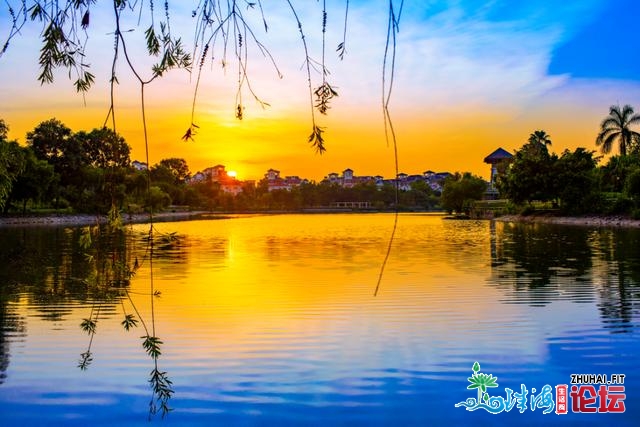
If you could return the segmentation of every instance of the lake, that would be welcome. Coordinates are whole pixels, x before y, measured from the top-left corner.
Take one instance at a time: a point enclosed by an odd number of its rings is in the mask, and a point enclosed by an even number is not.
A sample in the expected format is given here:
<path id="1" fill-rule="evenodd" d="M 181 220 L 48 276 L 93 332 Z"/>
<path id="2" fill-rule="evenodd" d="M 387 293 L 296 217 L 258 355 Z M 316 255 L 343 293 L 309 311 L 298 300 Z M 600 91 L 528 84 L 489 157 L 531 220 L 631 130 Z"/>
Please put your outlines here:
<path id="1" fill-rule="evenodd" d="M 376 296 L 377 281 L 394 223 L 393 214 L 258 215 L 156 224 L 151 255 L 148 225 L 128 226 L 124 236 L 86 240 L 80 228 L 0 228 L 0 425 L 62 425 L 66 426 L 157 425 L 389 426 L 472 425 L 639 425 L 640 416 L 640 375 L 636 369 L 640 344 L 640 230 L 446 220 L 431 214 L 401 214 L 386 268 Z M 567 414 L 559 415 L 556 386 L 566 384 L 571 392 L 571 374 L 606 374 L 609 381 L 624 378 L 623 388 L 592 386 L 610 393 L 588 405 L 589 389 L 582 396 L 583 409 L 601 408 L 608 413 L 576 413 L 569 404 Z M 472 382 L 485 384 L 487 402 L 510 402 L 512 407 L 494 415 L 484 409 L 466 410 L 484 399 Z M 149 381 L 157 361 L 155 384 L 164 393 L 170 412 L 165 415 Z M 159 354 L 155 362 L 142 345 L 146 335 L 158 337 Z M 624 392 L 624 413 L 615 413 L 614 402 Z M 546 386 L 551 386 L 554 408 L 550 408 Z M 121 323 L 129 315 L 128 332 Z M 519 400 L 515 397 L 525 389 L 528 394 Z M 128 268 L 136 271 L 129 281 Z"/>

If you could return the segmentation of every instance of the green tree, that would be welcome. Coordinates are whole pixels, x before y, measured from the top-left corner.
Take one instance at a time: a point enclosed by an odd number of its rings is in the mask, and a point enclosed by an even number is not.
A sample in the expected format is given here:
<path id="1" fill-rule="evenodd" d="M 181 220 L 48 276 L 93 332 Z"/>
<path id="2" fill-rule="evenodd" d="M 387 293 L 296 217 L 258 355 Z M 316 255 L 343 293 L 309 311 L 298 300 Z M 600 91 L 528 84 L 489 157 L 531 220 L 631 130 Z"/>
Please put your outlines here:
<path id="1" fill-rule="evenodd" d="M 547 146 L 531 140 L 517 151 L 506 173 L 498 177 L 496 185 L 501 194 L 517 204 L 535 200 L 546 201 L 555 199 L 555 184 L 553 178 L 554 165 L 558 156 L 549 154 Z"/>
<path id="2" fill-rule="evenodd" d="M 540 144 L 545 147 L 552 144 L 552 142 L 549 135 L 543 130 L 537 130 L 532 133 L 531 133 L 529 137 L 528 142 L 534 144 Z"/>
<path id="3" fill-rule="evenodd" d="M 61 197 L 67 198 L 74 205 L 80 197 L 80 193 L 85 189 L 86 180 L 83 173 L 84 168 L 87 164 L 87 158 L 80 139 L 75 137 L 70 129 L 57 119 L 53 118 L 37 125 L 34 130 L 27 133 L 27 143 L 38 159 L 46 161 L 54 167 L 54 171 L 60 177 L 51 188 L 52 195 L 55 200 L 55 206 L 59 207 Z"/>
<path id="4" fill-rule="evenodd" d="M 185 159 L 179 158 L 168 158 L 160 161 L 158 165 L 166 167 L 170 171 L 174 178 L 174 182 L 177 184 L 184 184 L 191 174 L 187 163 Z"/>
<path id="5" fill-rule="evenodd" d="M 27 133 L 27 143 L 32 149 L 38 159 L 45 160 L 54 166 L 58 172 L 65 167 L 65 163 L 70 162 L 70 153 L 77 154 L 81 151 L 70 149 L 74 145 L 72 142 L 72 131 L 59 120 L 52 118 L 37 125 L 34 130 Z M 74 155 L 73 160 L 77 160 Z"/>
<path id="6" fill-rule="evenodd" d="M 634 114 L 634 110 L 632 106 L 626 104 L 621 110 L 619 105 L 611 105 L 609 115 L 601 123 L 600 128 L 601 128 L 596 140 L 596 145 L 600 147 L 603 154 L 608 154 L 611 150 L 613 145 L 617 140 L 620 155 L 625 156 L 628 151 L 638 151 L 640 147 L 640 134 L 632 129 L 633 125 L 640 124 L 640 114 Z"/>
<path id="7" fill-rule="evenodd" d="M 127 202 L 135 204 L 142 201 L 143 203 L 147 189 L 148 180 L 147 179 L 147 171 L 140 171 L 130 167 L 125 176 L 124 183 L 127 196 Z"/>
<path id="8" fill-rule="evenodd" d="M 175 170 L 166 162 L 161 162 L 151 167 L 150 174 L 151 182 L 157 186 L 170 196 L 173 203 L 178 204 L 185 204 L 185 197 L 184 197 L 186 186 L 184 182 L 181 182 Z"/>
<path id="9" fill-rule="evenodd" d="M 147 203 L 147 207 L 154 211 L 157 211 L 167 207 L 167 206 L 171 204 L 171 200 L 170 196 L 159 187 L 155 186 L 151 186 L 148 193 Z"/>
<path id="10" fill-rule="evenodd" d="M 74 134 L 73 138 L 81 151 L 82 167 L 77 173 L 77 177 L 92 182 L 93 194 L 88 194 L 86 187 L 78 186 L 75 181 L 76 186 L 81 188 L 83 203 L 82 201 L 83 210 L 87 210 L 92 205 L 94 210 L 105 213 L 114 206 L 120 210 L 126 197 L 126 179 L 130 164 L 130 147 L 122 137 L 110 129 L 104 127 L 99 129 L 94 129 L 90 132 L 80 131 Z M 73 199 L 77 198 L 77 191 L 69 196 Z"/>
<path id="11" fill-rule="evenodd" d="M 594 151 L 588 151 L 584 148 L 577 148 L 573 153 L 566 149 L 554 165 L 552 175 L 554 182 L 555 193 L 560 202 L 560 206 L 564 212 L 572 214 L 585 213 L 591 211 L 596 207 L 593 202 L 596 191 L 596 180 L 595 173 L 597 161 L 593 156 Z"/>
<path id="12" fill-rule="evenodd" d="M 9 197 L 15 182 L 24 169 L 25 162 L 24 155 L 21 148 L 16 141 L 8 141 L 7 137 L 9 126 L 0 118 L 0 209 L 4 210 L 7 201 Z"/>
<path id="13" fill-rule="evenodd" d="M 633 201 L 636 207 L 640 207 L 640 168 L 639 168 L 632 171 L 627 177 L 625 184 L 625 192 L 628 197 Z"/>
<path id="14" fill-rule="evenodd" d="M 412 183 L 410 192 L 413 196 L 415 206 L 428 210 L 431 210 L 435 208 L 438 202 L 438 200 L 428 183 L 423 180 L 419 180 Z"/>
<path id="15" fill-rule="evenodd" d="M 15 181 L 9 198 L 13 201 L 18 202 L 22 202 L 22 212 L 25 213 L 27 204 L 30 200 L 37 203 L 47 200 L 47 196 L 50 194 L 49 190 L 51 185 L 56 182 L 57 177 L 52 166 L 46 161 L 38 159 L 29 147 L 21 147 L 23 154 L 24 162 L 24 169 Z"/>
<path id="16" fill-rule="evenodd" d="M 104 169 L 115 168 L 127 168 L 130 164 L 130 147 L 123 138 L 112 130 L 104 127 L 100 129 L 94 129 L 89 133 L 82 131 L 76 133 L 74 137 L 79 139 L 80 145 L 83 151 L 86 162 L 92 166 Z"/>
<path id="17" fill-rule="evenodd" d="M 0 141 L 4 141 L 6 140 L 8 135 L 9 127 L 4 120 L 5 119 L 0 119 Z"/>
<path id="18" fill-rule="evenodd" d="M 447 178 L 444 183 L 443 191 L 441 197 L 441 204 L 444 209 L 450 212 L 468 213 L 472 201 L 481 199 L 486 189 L 487 184 L 483 179 L 468 172 L 463 174 L 457 173 Z"/>
<path id="19" fill-rule="evenodd" d="M 598 170 L 599 179 L 599 183 L 601 191 L 612 192 L 623 192 L 628 175 L 635 170 L 640 168 L 640 156 L 631 155 L 621 156 L 616 155 L 609 158 L 608 162 Z"/>

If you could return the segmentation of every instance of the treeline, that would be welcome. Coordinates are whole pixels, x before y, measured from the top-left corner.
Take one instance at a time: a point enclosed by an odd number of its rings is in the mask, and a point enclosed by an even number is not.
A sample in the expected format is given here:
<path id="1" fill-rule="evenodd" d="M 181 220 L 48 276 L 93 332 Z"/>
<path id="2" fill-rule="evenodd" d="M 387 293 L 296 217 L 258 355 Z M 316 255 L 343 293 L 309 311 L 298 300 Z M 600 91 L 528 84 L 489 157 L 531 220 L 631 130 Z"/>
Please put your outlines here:
<path id="1" fill-rule="evenodd" d="M 399 191 L 396 199 L 395 185 L 377 186 L 373 183 L 364 183 L 348 188 L 326 182 L 303 184 L 290 190 L 269 190 L 266 178 L 256 184 L 246 183 L 238 195 L 225 192 L 221 184 L 210 180 L 189 183 L 190 173 L 187 162 L 180 158 L 166 158 L 147 170 L 139 170 L 131 166 L 130 147 L 122 137 L 106 128 L 74 132 L 58 120 L 52 119 L 42 122 L 26 135 L 26 146 L 7 140 L 8 126 L 0 118 L 0 209 L 4 212 L 35 212 L 48 210 L 90 213 L 105 213 L 114 208 L 127 214 L 151 210 L 158 211 L 173 205 L 185 206 L 194 209 L 236 211 L 259 210 L 296 210 L 310 208 L 330 207 L 336 202 L 369 202 L 374 209 L 439 210 L 457 210 L 468 206 L 470 200 L 480 198 L 485 188 L 484 180 L 469 174 L 457 174 L 446 180 L 442 196 L 423 181 L 412 182 L 410 191 Z"/>
<path id="2" fill-rule="evenodd" d="M 139 170 L 131 166 L 130 147 L 122 137 L 106 128 L 74 132 L 56 119 L 44 121 L 27 133 L 25 147 L 7 139 L 8 127 L 0 118 L 0 209 L 4 212 L 24 212 L 51 209 L 72 212 L 105 213 L 114 208 L 127 214 L 151 210 L 157 211 L 176 205 L 197 209 L 233 211 L 264 210 L 294 210 L 331 207 L 335 202 L 369 202 L 373 209 L 428 210 L 442 210 L 468 213 L 474 201 L 485 197 L 486 183 L 482 178 L 466 173 L 455 173 L 442 183 L 442 193 L 435 192 L 427 182 L 419 180 L 412 183 L 409 191 L 396 191 L 394 185 L 377 186 L 373 183 L 363 183 L 347 188 L 324 181 L 305 183 L 290 190 L 270 190 L 266 178 L 256 184 L 246 183 L 239 194 L 225 192 L 221 183 L 208 180 L 190 183 L 190 172 L 186 160 L 179 158 L 166 158 L 147 170 Z M 600 166 L 596 152 L 581 147 L 558 155 L 550 151 L 551 137 L 543 131 L 535 131 L 513 157 L 500 164 L 496 184 L 500 197 L 509 199 L 509 212 L 527 213 L 542 208 L 570 215 L 585 214 L 628 215 L 640 219 L 640 134 L 631 128 L 640 122 L 640 116 L 628 105 L 623 107 L 611 106 L 609 115 L 602 121 L 600 132 L 595 142 L 604 154 L 617 146 L 619 153 Z"/>
<path id="3" fill-rule="evenodd" d="M 609 115 L 602 121 L 600 132 L 595 142 L 603 154 L 609 153 L 616 144 L 619 154 L 609 158 L 605 165 L 598 166 L 599 158 L 595 152 L 581 147 L 573 151 L 566 150 L 560 155 L 548 152 L 552 139 L 543 131 L 537 131 L 531 134 L 528 142 L 519 149 L 512 160 L 504 163 L 496 184 L 501 196 L 509 199 L 513 204 L 514 208 L 522 213 L 529 213 L 542 203 L 563 213 L 571 215 L 582 214 L 628 215 L 640 219 L 640 134 L 632 129 L 633 125 L 640 124 L 640 115 L 636 114 L 631 106 L 627 105 L 622 108 L 618 106 L 611 106 Z"/>
<path id="4" fill-rule="evenodd" d="M 112 205 L 121 206 L 128 198 L 143 194 L 146 187 L 146 179 L 132 171 L 129 158 L 130 148 L 123 138 L 106 128 L 74 132 L 55 118 L 36 125 L 26 136 L 27 146 L 21 146 L 15 141 L 7 141 L 8 126 L 0 119 L 0 206 L 4 212 L 11 210 L 26 211 L 27 207 L 66 209 L 81 212 L 107 212 Z"/>
<path id="5" fill-rule="evenodd" d="M 8 125 L 0 118 L 0 207 L 3 212 L 51 209 L 58 211 L 93 213 L 106 213 L 113 207 L 120 210 L 139 211 L 152 208 L 158 210 L 171 204 L 170 190 L 180 194 L 183 198 L 189 195 L 174 190 L 183 184 L 189 172 L 183 159 L 165 159 L 149 171 L 136 169 L 131 166 L 130 147 L 121 136 L 106 128 L 74 132 L 60 121 L 53 119 L 42 122 L 26 135 L 26 147 L 7 139 Z M 152 182 L 156 175 L 162 181 L 162 187 Z"/>

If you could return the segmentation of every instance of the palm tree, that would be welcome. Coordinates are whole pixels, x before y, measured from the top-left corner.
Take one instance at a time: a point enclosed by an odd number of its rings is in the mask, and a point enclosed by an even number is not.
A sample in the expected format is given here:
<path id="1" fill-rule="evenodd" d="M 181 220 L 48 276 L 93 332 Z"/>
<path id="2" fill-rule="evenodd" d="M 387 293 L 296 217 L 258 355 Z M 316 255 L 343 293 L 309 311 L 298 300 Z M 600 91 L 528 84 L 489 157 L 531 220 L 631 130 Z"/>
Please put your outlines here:
<path id="1" fill-rule="evenodd" d="M 640 124 L 640 114 L 634 114 L 634 110 L 632 106 L 626 104 L 621 110 L 619 105 L 612 105 L 610 108 L 609 116 L 604 119 L 601 124 L 601 129 L 596 140 L 596 145 L 601 147 L 602 154 L 606 154 L 610 152 L 614 142 L 618 141 L 620 155 L 624 156 L 627 154 L 627 150 L 632 148 L 634 144 L 640 144 L 640 134 L 630 128 L 635 124 Z"/>
<path id="2" fill-rule="evenodd" d="M 538 143 L 543 145 L 544 146 L 550 145 L 553 143 L 552 142 L 549 135 L 543 130 L 537 130 L 530 134 L 528 141 L 531 143 Z"/>

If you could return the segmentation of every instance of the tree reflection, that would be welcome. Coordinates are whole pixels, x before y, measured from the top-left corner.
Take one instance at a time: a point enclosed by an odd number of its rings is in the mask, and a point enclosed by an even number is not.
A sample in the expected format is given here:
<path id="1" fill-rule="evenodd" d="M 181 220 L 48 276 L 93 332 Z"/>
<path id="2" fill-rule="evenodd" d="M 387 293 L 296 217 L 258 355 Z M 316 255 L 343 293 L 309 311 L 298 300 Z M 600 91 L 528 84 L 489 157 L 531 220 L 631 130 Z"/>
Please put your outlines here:
<path id="1" fill-rule="evenodd" d="M 153 392 L 149 404 L 149 418 L 160 412 L 163 417 L 170 412 L 169 401 L 173 394 L 172 383 L 167 374 L 159 369 L 162 342 L 156 334 L 154 300 L 161 294 L 154 288 L 153 263 L 158 246 L 163 251 L 173 251 L 173 246 L 179 246 L 179 237 L 174 234 L 161 234 L 156 232 L 154 225 L 150 224 L 148 233 L 145 238 L 144 253 L 134 256 L 135 248 L 131 246 L 125 230 L 116 216 L 115 220 L 103 227 L 85 227 L 78 241 L 81 250 L 90 267 L 89 273 L 84 282 L 96 291 L 100 297 L 94 300 L 89 316 L 83 319 L 80 328 L 90 336 L 87 348 L 80 356 L 78 367 L 82 370 L 86 370 L 94 359 L 91 349 L 104 303 L 112 300 L 115 294 L 121 306 L 124 319 L 121 324 L 126 332 L 141 325 L 144 332 L 141 345 L 153 362 L 153 368 L 150 373 L 148 381 Z M 144 262 L 148 262 L 149 274 L 150 319 L 145 319 L 141 314 L 128 288 L 131 279 Z M 131 309 L 126 310 L 125 299 Z"/>
<path id="2" fill-rule="evenodd" d="M 634 317 L 639 315 L 640 299 L 640 257 L 637 251 L 640 235 L 640 230 L 601 230 L 594 242 L 594 251 L 599 262 L 597 268 L 594 272 L 594 281 L 600 300 L 598 307 L 607 327 L 616 332 L 624 332 L 631 328 Z"/>
<path id="3" fill-rule="evenodd" d="M 153 259 L 159 252 L 161 257 L 177 253 L 176 248 L 182 247 L 179 236 L 159 234 L 151 224 L 148 232 L 140 236 L 116 223 L 80 228 L 28 228 L 0 229 L 0 236 L 4 244 L 0 249 L 0 374 L 0 383 L 4 382 L 5 372 L 9 363 L 9 343 L 6 337 L 7 331 L 16 332 L 22 327 L 7 307 L 7 300 L 22 298 L 44 320 L 55 321 L 62 320 L 74 311 L 69 307 L 80 302 L 90 306 L 89 310 L 79 327 L 89 336 L 87 346 L 80 355 L 77 365 L 81 370 L 87 370 L 93 360 L 92 344 L 106 313 L 122 312 L 122 329 L 129 331 L 139 326 L 144 330 L 140 342 L 142 349 L 151 359 L 153 365 L 148 378 L 152 393 L 149 409 L 150 417 L 158 413 L 165 415 L 170 411 L 169 400 L 173 393 L 171 381 L 166 373 L 159 369 L 162 341 L 157 335 L 155 325 L 154 301 L 160 294 L 153 286 Z M 129 289 L 130 281 L 143 265 L 149 272 L 149 290 L 143 294 L 132 295 Z M 152 308 L 148 319 L 137 308 L 138 299 L 149 297 Z"/>
<path id="4" fill-rule="evenodd" d="M 640 234 L 640 230 L 613 230 L 551 225 L 547 224 L 493 223 L 491 227 L 491 261 L 492 271 L 491 280 L 507 294 L 509 303 L 524 303 L 532 305 L 545 305 L 555 300 L 567 299 L 577 303 L 596 301 L 604 326 L 619 333 L 632 326 L 633 318 L 638 315 L 640 272 L 640 256 L 637 251 Z"/>
<path id="5" fill-rule="evenodd" d="M 10 360 L 10 343 L 7 337 L 8 333 L 13 335 L 24 334 L 24 326 L 23 321 L 9 308 L 10 299 L 15 299 L 15 294 L 11 292 L 8 285 L 3 280 L 0 284 L 0 385 L 3 384 L 6 378 L 6 372 L 8 368 Z"/>
<path id="6" fill-rule="evenodd" d="M 73 302 L 86 302 L 95 298 L 103 297 L 102 293 L 96 293 L 97 289 L 88 286 L 87 279 L 91 273 L 90 265 L 79 247 L 80 229 L 46 228 L 32 228 L 0 229 L 0 236 L 4 244 L 0 251 L 0 279 L 14 287 L 16 292 L 25 296 L 29 305 L 39 312 L 39 317 L 47 320 L 56 321 L 63 320 L 70 311 L 67 307 Z"/>
<path id="7" fill-rule="evenodd" d="M 582 291 L 570 278 L 583 276 L 588 273 L 591 267 L 591 250 L 589 244 L 589 230 L 585 228 L 562 228 L 544 224 L 528 224 L 500 223 L 492 227 L 491 247 L 493 273 L 492 279 L 510 293 L 515 302 L 524 302 L 539 305 L 546 305 L 561 294 L 569 298 L 583 296 Z"/>

